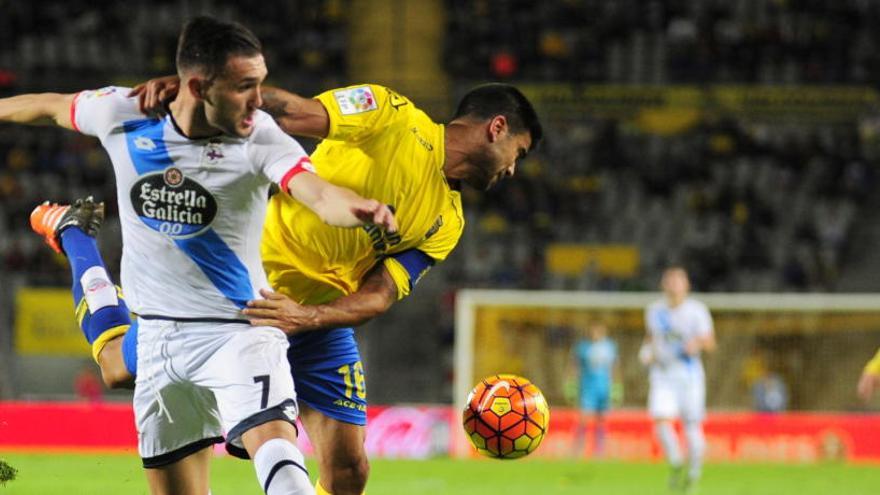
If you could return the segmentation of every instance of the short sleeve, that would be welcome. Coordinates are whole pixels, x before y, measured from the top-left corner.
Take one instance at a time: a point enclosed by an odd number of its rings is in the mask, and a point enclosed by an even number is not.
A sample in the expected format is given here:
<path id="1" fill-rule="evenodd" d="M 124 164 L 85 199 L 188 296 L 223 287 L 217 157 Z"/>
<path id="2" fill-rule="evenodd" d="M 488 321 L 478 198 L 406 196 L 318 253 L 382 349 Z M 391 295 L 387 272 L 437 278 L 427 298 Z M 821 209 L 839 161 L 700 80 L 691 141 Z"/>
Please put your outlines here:
<path id="1" fill-rule="evenodd" d="M 131 111 L 135 106 L 130 99 L 125 96 L 128 92 L 127 88 L 111 86 L 95 90 L 86 90 L 76 94 L 71 105 L 70 113 L 71 121 L 74 129 L 84 134 L 101 138 L 109 134 L 121 121 L 120 114 Z"/>
<path id="2" fill-rule="evenodd" d="M 696 306 L 696 320 L 697 326 L 696 331 L 698 335 L 703 336 L 711 335 L 714 331 L 714 327 L 712 317 L 706 305 L 702 303 L 698 303 Z"/>
<path id="3" fill-rule="evenodd" d="M 254 162 L 259 167 L 262 174 L 268 181 L 278 184 L 283 191 L 287 191 L 287 185 L 292 178 L 302 172 L 315 172 L 310 159 L 301 145 L 293 138 L 282 131 L 274 121 L 267 114 L 260 112 L 258 121 L 259 131 L 254 134 L 251 146 Z"/>
<path id="4" fill-rule="evenodd" d="M 356 142 L 364 141 L 400 119 L 406 118 L 407 112 L 412 106 L 409 100 L 382 86 L 367 84 L 326 91 L 316 97 L 323 105 L 328 113 L 330 124 L 326 139 L 339 141 Z"/>
<path id="5" fill-rule="evenodd" d="M 655 320 L 655 306 L 656 305 L 652 304 L 646 307 L 644 315 L 644 319 L 646 331 L 649 335 L 653 335 L 656 331 L 658 326 Z"/>
<path id="6" fill-rule="evenodd" d="M 445 260 L 460 240 L 465 224 L 460 202 L 460 197 L 457 192 L 453 192 L 452 205 L 444 210 L 427 233 L 424 239 L 417 248 L 438 262 Z"/>

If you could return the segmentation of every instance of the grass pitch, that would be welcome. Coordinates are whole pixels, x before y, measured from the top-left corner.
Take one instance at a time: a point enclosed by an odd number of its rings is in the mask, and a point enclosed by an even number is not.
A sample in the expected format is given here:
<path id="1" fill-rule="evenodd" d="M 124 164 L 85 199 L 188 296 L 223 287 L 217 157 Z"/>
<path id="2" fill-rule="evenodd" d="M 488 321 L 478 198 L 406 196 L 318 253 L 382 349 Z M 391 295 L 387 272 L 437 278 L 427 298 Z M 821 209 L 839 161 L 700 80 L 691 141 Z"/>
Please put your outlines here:
<path id="1" fill-rule="evenodd" d="M 640 495 L 667 494 L 665 466 L 658 464 L 636 464 L 531 460 L 510 461 L 433 459 L 427 461 L 373 460 L 371 477 L 367 492 L 371 495 L 484 495 L 490 493 L 509 495 Z M 0 457 L 18 470 L 17 478 L 0 487 L 0 495 L 53 495 L 123 493 L 128 494 L 148 494 L 138 457 L 130 455 L 44 454 L 0 452 Z M 841 464 L 806 465 L 802 466 L 724 464 L 707 466 L 697 495 L 872 495 L 880 492 L 880 466 L 856 466 Z M 250 463 L 224 457 L 213 460 L 211 476 L 213 495 L 262 494 Z"/>

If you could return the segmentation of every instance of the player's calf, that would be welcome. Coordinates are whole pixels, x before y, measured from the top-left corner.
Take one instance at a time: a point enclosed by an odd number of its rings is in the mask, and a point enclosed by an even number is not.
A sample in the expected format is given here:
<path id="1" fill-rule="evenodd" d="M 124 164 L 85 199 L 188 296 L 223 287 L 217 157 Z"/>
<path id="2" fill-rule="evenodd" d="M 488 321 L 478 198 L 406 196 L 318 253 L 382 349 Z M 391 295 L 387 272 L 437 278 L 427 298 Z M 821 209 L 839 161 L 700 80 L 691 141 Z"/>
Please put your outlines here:
<path id="1" fill-rule="evenodd" d="M 48 246 L 55 251 L 66 255 L 71 268 L 73 281 L 72 287 L 76 318 L 85 338 L 92 347 L 93 358 L 100 364 L 105 382 L 112 389 L 130 382 L 135 369 L 125 366 L 129 360 L 108 357 L 101 359 L 102 352 L 109 343 L 118 340 L 113 347 L 119 350 L 129 347 L 133 353 L 134 346 L 123 346 L 122 336 L 126 334 L 131 326 L 131 318 L 119 288 L 112 282 L 98 250 L 95 236 L 100 229 L 104 218 L 104 204 L 94 202 L 92 197 L 75 201 L 71 206 L 46 202 L 36 207 L 31 214 L 30 221 L 32 229 L 43 237 Z M 102 362 L 106 360 L 106 368 Z"/>

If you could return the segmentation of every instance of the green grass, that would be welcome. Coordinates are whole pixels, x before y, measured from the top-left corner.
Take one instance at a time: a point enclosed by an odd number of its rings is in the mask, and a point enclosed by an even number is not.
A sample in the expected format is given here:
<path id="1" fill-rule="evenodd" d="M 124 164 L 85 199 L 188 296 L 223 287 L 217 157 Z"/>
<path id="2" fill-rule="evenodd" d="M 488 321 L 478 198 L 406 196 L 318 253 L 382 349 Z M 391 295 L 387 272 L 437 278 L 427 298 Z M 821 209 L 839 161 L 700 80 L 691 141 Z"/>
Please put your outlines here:
<path id="1" fill-rule="evenodd" d="M 635 464 L 530 460 L 510 461 L 437 459 L 428 461 L 406 461 L 374 460 L 368 495 L 481 495 L 492 494 L 515 495 L 641 495 L 666 494 L 666 468 L 659 464 Z M 148 494 L 138 458 L 132 456 L 118 455 L 31 454 L 0 452 L 0 456 L 19 471 L 17 478 L 0 489 L 2 495 L 51 495 L 120 493 L 129 494 Z M 880 493 L 880 466 L 855 466 L 840 464 L 829 464 L 802 466 L 724 464 L 707 466 L 698 495 L 866 495 Z M 261 494 L 249 463 L 228 458 L 217 458 L 212 465 L 212 494 L 218 495 Z"/>

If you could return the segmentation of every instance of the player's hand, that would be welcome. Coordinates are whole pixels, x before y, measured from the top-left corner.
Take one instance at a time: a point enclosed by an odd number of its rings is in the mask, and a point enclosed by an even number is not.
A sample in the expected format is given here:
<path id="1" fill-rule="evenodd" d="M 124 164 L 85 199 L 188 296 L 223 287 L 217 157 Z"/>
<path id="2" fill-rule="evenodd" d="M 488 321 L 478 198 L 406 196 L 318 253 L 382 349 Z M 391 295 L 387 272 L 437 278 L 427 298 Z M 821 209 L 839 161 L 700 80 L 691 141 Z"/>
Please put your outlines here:
<path id="1" fill-rule="evenodd" d="M 684 349 L 685 353 L 689 356 L 697 356 L 700 354 L 702 347 L 701 342 L 697 339 L 692 339 L 685 342 Z"/>
<path id="2" fill-rule="evenodd" d="M 655 357 L 652 344 L 647 343 L 643 343 L 639 349 L 638 358 L 641 364 L 645 366 L 649 366 L 655 363 Z"/>
<path id="3" fill-rule="evenodd" d="M 867 403 L 871 399 L 874 393 L 880 386 L 880 375 L 869 373 L 863 373 L 858 383 L 857 389 L 857 393 L 860 399 Z"/>
<path id="4" fill-rule="evenodd" d="M 351 206 L 351 211 L 361 222 L 377 225 L 387 232 L 392 233 L 397 232 L 398 228 L 394 214 L 389 206 L 382 203 L 376 200 L 369 199 L 365 199 L 356 203 Z"/>
<path id="5" fill-rule="evenodd" d="M 149 116 L 160 117 L 164 116 L 166 112 L 164 102 L 175 97 L 179 91 L 180 81 L 178 76 L 174 75 L 151 79 L 136 86 L 131 90 L 128 96 L 131 97 L 138 96 L 139 111 Z"/>
<path id="6" fill-rule="evenodd" d="M 267 290 L 261 288 L 260 293 L 265 299 L 258 299 L 249 301 L 246 308 L 242 312 L 250 321 L 253 326 L 269 326 L 278 328 L 288 335 L 292 335 L 300 332 L 319 328 L 315 324 L 315 309 L 309 306 L 299 304 L 285 295 Z"/>

